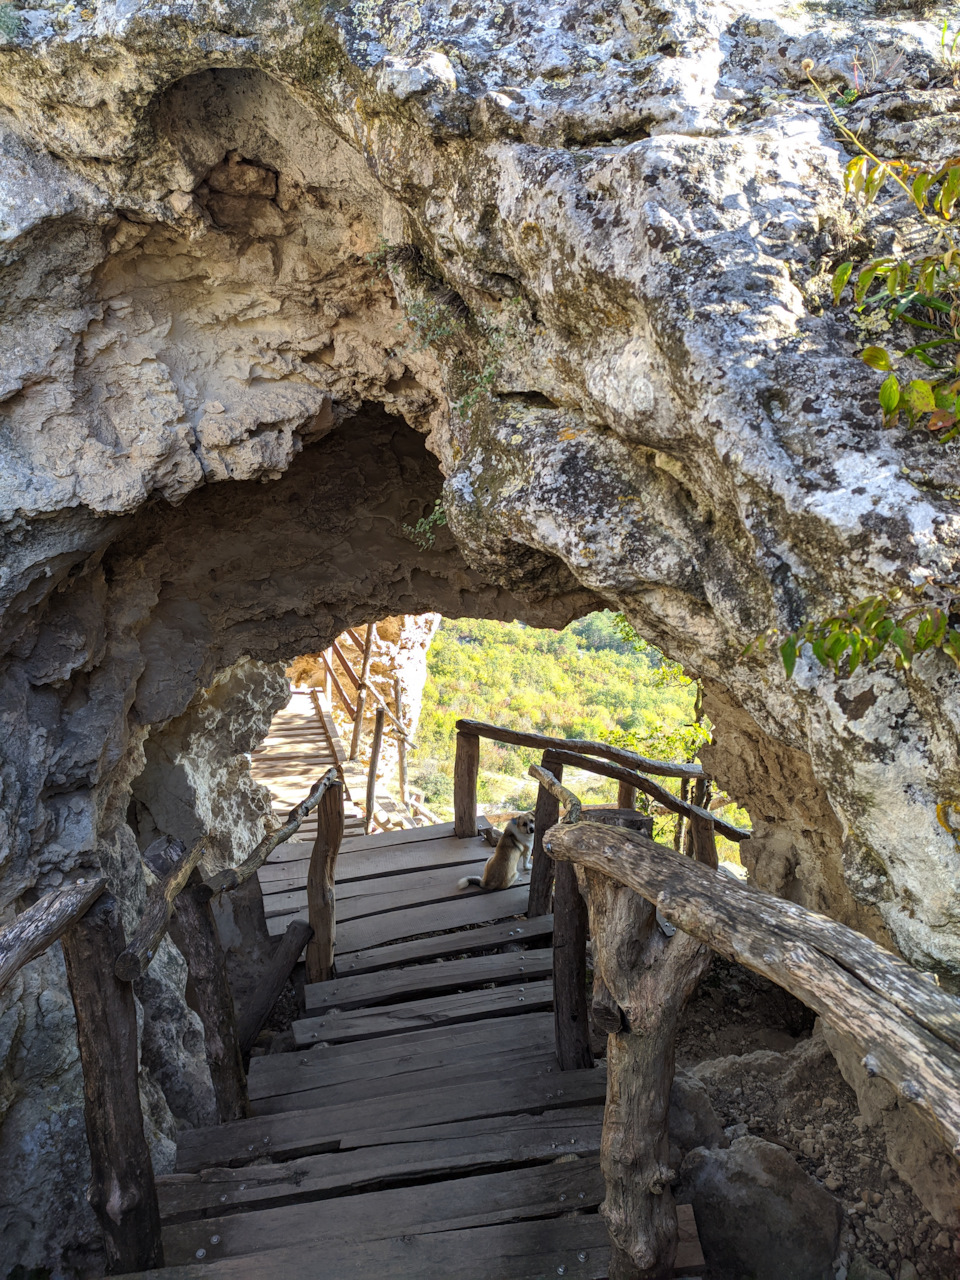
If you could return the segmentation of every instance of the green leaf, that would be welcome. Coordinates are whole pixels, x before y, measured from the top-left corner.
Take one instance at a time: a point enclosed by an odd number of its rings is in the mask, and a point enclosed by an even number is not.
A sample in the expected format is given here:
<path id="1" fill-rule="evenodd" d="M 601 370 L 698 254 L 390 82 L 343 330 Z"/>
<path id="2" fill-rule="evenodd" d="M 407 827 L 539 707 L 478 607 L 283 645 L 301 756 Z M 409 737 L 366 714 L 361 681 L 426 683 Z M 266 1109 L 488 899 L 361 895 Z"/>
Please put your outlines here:
<path id="1" fill-rule="evenodd" d="M 798 653 L 797 643 L 795 637 L 791 635 L 780 646 L 780 653 L 786 675 L 788 679 L 792 677 L 796 664 Z"/>
<path id="2" fill-rule="evenodd" d="M 860 354 L 860 358 L 869 366 L 879 371 L 888 371 L 892 368 L 889 354 L 884 348 L 877 346 L 867 346 Z"/>
<path id="3" fill-rule="evenodd" d="M 891 633 L 891 641 L 897 647 L 900 652 L 902 664 L 906 669 L 910 667 L 913 655 L 913 645 L 910 637 L 903 627 L 899 626 L 895 626 Z"/>
<path id="4" fill-rule="evenodd" d="M 912 187 L 912 192 L 914 201 L 918 209 L 922 212 L 925 206 L 928 190 L 935 176 L 928 172 L 921 172 L 914 180 Z"/>
<path id="5" fill-rule="evenodd" d="M 831 285 L 834 303 L 835 305 L 839 303 L 840 297 L 849 279 L 852 272 L 853 266 L 853 262 L 844 262 L 838 266 L 833 275 Z"/>
<path id="6" fill-rule="evenodd" d="M 960 191 L 960 167 L 955 165 L 950 168 L 942 187 L 938 198 L 935 203 L 942 217 L 949 220 L 952 216 Z"/>
<path id="7" fill-rule="evenodd" d="M 859 272 L 854 290 L 854 299 L 856 303 L 862 302 L 871 284 L 879 271 L 883 270 L 883 264 L 879 260 L 866 264 Z"/>
<path id="8" fill-rule="evenodd" d="M 859 195 L 864 187 L 869 163 L 866 157 L 861 155 L 854 158 L 846 165 L 844 173 L 844 184 L 847 191 Z"/>
<path id="9" fill-rule="evenodd" d="M 960 632 L 955 629 L 951 629 L 946 636 L 943 643 L 943 649 L 960 667 Z"/>
<path id="10" fill-rule="evenodd" d="M 896 410 L 900 396 L 900 385 L 895 374 L 891 373 L 883 382 L 879 391 L 879 402 L 885 415 L 891 414 Z"/>
<path id="11" fill-rule="evenodd" d="M 903 392 L 902 397 L 907 403 L 915 415 L 926 412 L 932 412 L 936 407 L 933 389 L 930 383 L 924 380 L 917 379 L 911 381 Z"/>
<path id="12" fill-rule="evenodd" d="M 889 166 L 885 163 L 880 163 L 873 168 L 864 184 L 863 195 L 867 204 L 872 203 L 878 195 L 890 173 Z"/>

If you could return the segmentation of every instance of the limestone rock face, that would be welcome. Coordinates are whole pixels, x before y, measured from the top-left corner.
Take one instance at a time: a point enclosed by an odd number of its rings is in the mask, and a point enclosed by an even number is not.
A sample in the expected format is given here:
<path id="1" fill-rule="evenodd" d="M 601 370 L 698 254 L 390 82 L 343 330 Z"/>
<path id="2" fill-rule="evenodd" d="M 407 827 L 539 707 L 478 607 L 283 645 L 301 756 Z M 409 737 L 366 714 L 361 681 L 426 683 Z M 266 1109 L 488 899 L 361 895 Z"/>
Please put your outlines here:
<path id="1" fill-rule="evenodd" d="M 788 683 L 774 654 L 743 656 L 753 637 L 897 585 L 957 581 L 959 447 L 879 426 L 876 375 L 855 358 L 861 335 L 829 303 L 825 279 L 852 232 L 836 132 L 803 73 L 806 58 L 830 91 L 853 87 L 856 53 L 868 44 L 877 57 L 877 82 L 848 111 L 847 122 L 881 153 L 941 159 L 954 153 L 958 95 L 941 59 L 940 25 L 867 3 L 623 3 L 599 8 L 570 0 L 499 6 L 198 3 L 174 8 L 132 0 L 61 11 L 26 2 L 0 38 L 0 654 L 0 909 L 11 910 L 80 869 L 104 868 L 118 886 L 129 931 L 144 901 L 137 825 L 249 832 L 263 816 L 252 791 L 213 801 L 214 784 L 234 777 L 224 745 L 255 741 L 248 694 L 216 709 L 219 674 L 241 662 L 283 663 L 372 618 L 435 611 L 560 625 L 602 602 L 624 610 L 646 637 L 703 679 L 718 738 L 704 762 L 756 822 L 747 857 L 760 884 L 864 929 L 960 986 L 960 702 L 956 669 L 931 652 L 906 677 L 884 662 L 840 682 L 804 660 Z M 0 1237 L 3 1261 L 70 1267 L 62 1242 L 83 1239 L 86 1210 L 73 1175 L 58 1189 L 42 1141 L 17 1157 L 27 1187 L 45 1182 L 61 1211 L 48 1243 L 13 1210 Z M 30 1106 L 40 1080 L 9 1089 L 26 1036 L 37 1062 L 52 1031 L 30 1006 L 37 980 L 62 993 L 49 958 L 0 995 L 2 1097 Z M 144 1073 L 179 1123 L 188 1123 L 175 1074 L 193 1070 L 188 1021 Z M 885 205 L 861 228 L 865 246 L 896 251 L 900 211 Z M 443 493 L 449 524 L 424 548 L 406 534 Z M 0 1132 L 1 1162 L 40 1112 Z M 76 1105 L 76 1069 L 64 1060 L 55 1080 Z"/>

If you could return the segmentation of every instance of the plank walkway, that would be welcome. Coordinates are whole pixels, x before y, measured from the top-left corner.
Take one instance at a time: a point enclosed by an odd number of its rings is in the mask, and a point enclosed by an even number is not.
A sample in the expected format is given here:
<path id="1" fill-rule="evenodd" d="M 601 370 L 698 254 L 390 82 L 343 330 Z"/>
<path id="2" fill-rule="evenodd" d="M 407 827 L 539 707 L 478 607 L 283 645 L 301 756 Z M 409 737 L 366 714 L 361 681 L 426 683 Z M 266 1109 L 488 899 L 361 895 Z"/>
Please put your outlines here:
<path id="1" fill-rule="evenodd" d="M 328 1280 L 541 1280 L 555 1276 L 599 1280 L 607 1276 L 610 1246 L 598 1210 L 604 1191 L 598 1159 L 605 1088 L 605 1067 L 561 1073 L 553 1049 L 551 918 L 524 919 L 526 886 L 498 893 L 459 892 L 455 884 L 466 868 L 480 867 L 489 848 L 478 839 L 458 841 L 447 825 L 350 839 L 338 860 L 338 974 L 330 981 L 305 987 L 305 1016 L 294 1025 L 297 1050 L 252 1058 L 249 1072 L 250 1118 L 180 1135 L 176 1173 L 158 1179 L 166 1268 L 146 1276 L 257 1279 L 270 1275 Z M 303 886 L 310 845 L 282 846 L 261 873 L 269 920 L 277 932 L 305 909 Z M 689 1210 L 683 1209 L 677 1275 L 698 1275 L 702 1262 Z"/>

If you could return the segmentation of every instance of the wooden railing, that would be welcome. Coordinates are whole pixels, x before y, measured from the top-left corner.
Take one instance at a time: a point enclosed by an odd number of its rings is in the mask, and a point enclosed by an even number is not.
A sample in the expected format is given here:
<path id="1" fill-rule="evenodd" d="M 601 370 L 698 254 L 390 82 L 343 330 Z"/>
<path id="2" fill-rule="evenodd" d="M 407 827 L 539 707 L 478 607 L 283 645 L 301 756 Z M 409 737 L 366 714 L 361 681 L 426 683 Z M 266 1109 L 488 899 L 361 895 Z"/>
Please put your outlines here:
<path id="1" fill-rule="evenodd" d="M 155 876 L 139 926 L 127 945 L 117 903 L 105 877 L 76 881 L 41 898 L 0 932 L 0 990 L 24 965 L 60 939 L 76 1016 L 78 1046 L 83 1074 L 85 1122 L 91 1158 L 90 1202 L 102 1231 L 108 1275 L 163 1266 L 159 1210 L 140 1104 L 138 1036 L 132 982 L 146 971 L 168 929 L 188 965 L 187 1000 L 203 1022 L 207 1057 L 221 1121 L 237 1120 L 248 1113 L 242 1056 L 256 1038 L 306 944 L 308 974 L 329 976 L 335 935 L 333 873 L 343 828 L 343 785 L 333 768 L 318 781 L 281 828 L 271 833 L 237 866 L 204 880 L 197 869 L 207 844 L 201 838 L 188 852 L 180 842 L 161 838 L 142 855 Z M 214 894 L 235 889 L 256 873 L 272 851 L 296 832 L 309 812 L 319 805 L 318 830 L 308 880 L 309 922 L 292 922 L 274 954 L 261 987 L 238 1028 L 211 901 Z"/>
<path id="2" fill-rule="evenodd" d="M 566 739 L 508 729 L 486 723 L 463 719 L 456 721 L 457 734 L 454 773 L 454 833 L 461 838 L 477 835 L 477 789 L 481 738 L 543 750 L 541 765 L 560 780 L 564 764 L 617 780 L 619 787 L 619 805 L 632 810 L 636 791 L 642 791 L 667 810 L 688 821 L 691 842 L 703 844 L 705 857 L 714 846 L 714 831 L 737 843 L 749 838 L 749 832 L 731 824 L 697 804 L 675 796 L 647 775 L 676 778 L 701 788 L 706 781 L 700 764 L 658 761 L 599 741 Z M 557 820 L 557 801 L 541 786 L 535 812 L 535 831 L 528 908 L 530 918 L 548 913 L 554 872 L 552 861 L 543 854 L 543 835 Z M 569 896 L 569 886 L 561 884 L 558 891 Z"/>
<path id="3" fill-rule="evenodd" d="M 582 1049 L 586 1013 L 586 945 L 588 932 L 592 949 L 592 1016 L 595 1027 L 607 1033 L 607 1098 L 601 1143 L 601 1163 L 607 1191 L 601 1210 L 611 1237 L 610 1280 L 670 1274 L 677 1243 L 676 1211 L 669 1190 L 676 1173 L 668 1167 L 668 1116 L 678 1017 L 716 951 L 778 983 L 860 1045 L 866 1070 L 887 1080 L 904 1100 L 920 1110 L 956 1158 L 960 1158 L 960 1001 L 944 993 L 906 963 L 848 927 L 719 873 L 701 815 L 700 839 L 689 842 L 690 857 L 654 843 L 649 834 L 584 820 L 578 799 L 542 766 L 529 769 L 564 818 L 545 833 L 544 851 L 557 864 L 554 910 L 554 968 L 558 1058 L 562 1067 L 587 1065 Z"/>

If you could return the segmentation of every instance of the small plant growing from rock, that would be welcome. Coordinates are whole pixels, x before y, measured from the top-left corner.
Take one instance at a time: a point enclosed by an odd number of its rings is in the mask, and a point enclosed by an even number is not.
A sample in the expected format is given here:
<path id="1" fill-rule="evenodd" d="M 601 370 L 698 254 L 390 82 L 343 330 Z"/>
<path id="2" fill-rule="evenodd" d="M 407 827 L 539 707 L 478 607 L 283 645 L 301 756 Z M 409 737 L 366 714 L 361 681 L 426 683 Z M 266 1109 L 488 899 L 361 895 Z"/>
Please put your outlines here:
<path id="1" fill-rule="evenodd" d="M 404 523 L 401 527 L 404 535 L 412 541 L 423 551 L 433 547 L 436 539 L 436 530 L 447 524 L 446 513 L 441 498 L 437 498 L 430 511 L 413 525 Z"/>
<path id="2" fill-rule="evenodd" d="M 813 64 L 810 59 L 803 65 L 813 87 L 826 106 L 844 139 L 860 152 L 845 166 L 845 189 L 869 204 L 892 187 L 908 198 L 916 218 L 921 247 L 904 255 L 874 257 L 855 270 L 852 261 L 839 264 L 832 277 L 833 303 L 838 304 L 851 283 L 855 307 L 860 314 L 883 313 L 891 324 L 898 321 L 920 330 L 920 340 L 898 354 L 878 345 L 868 345 L 860 356 L 871 368 L 888 373 L 878 393 L 885 426 L 895 426 L 902 416 L 910 427 L 922 425 L 945 443 L 960 434 L 960 246 L 951 224 L 960 202 L 960 156 L 935 169 L 901 159 L 881 160 L 845 125 L 812 74 Z M 901 383 L 894 370 L 894 360 L 913 358 L 930 369 L 930 374 Z"/>

